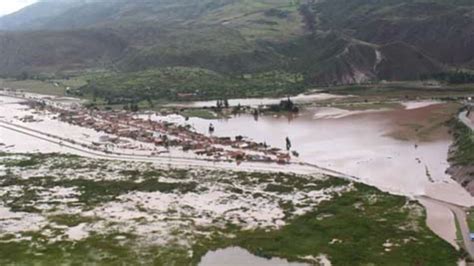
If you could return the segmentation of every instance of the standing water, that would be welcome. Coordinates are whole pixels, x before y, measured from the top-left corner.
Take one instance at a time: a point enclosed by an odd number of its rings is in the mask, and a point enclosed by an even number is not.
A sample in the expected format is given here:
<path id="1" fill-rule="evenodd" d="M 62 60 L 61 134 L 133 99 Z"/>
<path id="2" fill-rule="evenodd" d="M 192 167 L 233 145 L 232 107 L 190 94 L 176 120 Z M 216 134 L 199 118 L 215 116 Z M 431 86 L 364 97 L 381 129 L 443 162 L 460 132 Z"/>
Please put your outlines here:
<path id="1" fill-rule="evenodd" d="M 211 251 L 206 254 L 198 265 L 201 266 L 219 266 L 223 265 L 230 266 L 246 266 L 250 265 L 269 266 L 306 266 L 309 264 L 299 263 L 291 263 L 286 260 L 278 258 L 274 258 L 268 259 L 259 257 L 252 254 L 246 250 L 241 248 L 235 247 L 229 247 L 231 248 L 222 249 L 215 251 Z"/>
<path id="2" fill-rule="evenodd" d="M 262 116 L 256 119 L 251 115 L 241 115 L 229 119 L 211 120 L 192 118 L 185 122 L 181 116 L 155 117 L 155 119 L 164 119 L 179 123 L 187 123 L 194 127 L 198 132 L 207 133 L 209 123 L 213 123 L 215 130 L 213 134 L 219 136 L 232 136 L 243 135 L 259 142 L 265 142 L 270 145 L 285 150 L 285 137 L 289 137 L 293 150 L 299 152 L 300 160 L 358 177 L 362 182 L 375 186 L 384 191 L 410 197 L 425 196 L 466 207 L 474 205 L 474 198 L 445 172 L 449 165 L 447 158 L 452 140 L 448 133 L 429 141 L 401 140 L 391 136 L 399 125 L 414 117 L 420 121 L 427 119 L 423 114 L 443 106 L 439 103 L 405 103 L 405 109 L 370 111 L 349 111 L 332 108 L 314 108 L 306 110 L 296 117 L 274 116 Z M 425 204 L 428 209 L 428 225 L 440 236 L 454 245 L 456 236 L 453 216 L 449 210 Z"/>

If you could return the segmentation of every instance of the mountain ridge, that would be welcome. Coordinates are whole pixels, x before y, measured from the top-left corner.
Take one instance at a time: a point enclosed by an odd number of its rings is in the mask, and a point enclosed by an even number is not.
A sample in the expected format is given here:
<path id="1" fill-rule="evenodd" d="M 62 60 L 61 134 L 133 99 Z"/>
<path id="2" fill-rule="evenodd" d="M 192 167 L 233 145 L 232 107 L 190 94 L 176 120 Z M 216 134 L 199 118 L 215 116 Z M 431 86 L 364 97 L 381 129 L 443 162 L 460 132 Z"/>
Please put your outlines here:
<path id="1" fill-rule="evenodd" d="M 412 80 L 420 77 L 453 69 L 473 69 L 474 63 L 474 3 L 462 0 L 383 0 L 379 1 L 357 0 L 349 2 L 342 0 L 321 1 L 275 0 L 186 0 L 126 1 L 122 0 L 98 1 L 71 0 L 67 1 L 42 1 L 10 15 L 0 18 L 0 43 L 9 44 L 0 46 L 0 71 L 1 75 L 15 75 L 24 71 L 38 74 L 101 68 L 121 72 L 136 72 L 165 67 L 197 67 L 232 76 L 278 71 L 304 75 L 306 85 L 324 85 L 375 82 L 381 80 Z M 25 46 L 24 42 L 42 44 L 37 46 Z M 81 46 L 93 50 L 86 53 Z M 56 58 L 63 58 L 64 64 Z M 47 39 L 55 39 L 54 44 Z M 37 62 L 30 65 L 24 62 Z"/>

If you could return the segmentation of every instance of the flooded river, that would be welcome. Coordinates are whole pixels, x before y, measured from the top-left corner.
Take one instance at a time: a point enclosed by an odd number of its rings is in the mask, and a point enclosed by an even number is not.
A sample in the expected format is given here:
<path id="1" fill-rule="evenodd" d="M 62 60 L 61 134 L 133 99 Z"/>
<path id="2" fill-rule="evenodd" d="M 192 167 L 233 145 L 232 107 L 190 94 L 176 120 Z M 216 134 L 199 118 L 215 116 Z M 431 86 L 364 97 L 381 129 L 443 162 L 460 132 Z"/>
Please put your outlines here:
<path id="1" fill-rule="evenodd" d="M 430 103 L 421 103 L 404 103 L 403 108 L 392 110 L 350 111 L 333 108 L 312 108 L 306 110 L 296 117 L 278 116 L 263 116 L 256 119 L 251 115 L 241 115 L 229 119 L 209 120 L 193 118 L 186 122 L 180 115 L 154 119 L 164 119 L 179 123 L 189 123 L 199 132 L 207 133 L 210 122 L 214 125 L 216 136 L 232 136 L 243 135 L 257 141 L 281 148 L 285 148 L 285 138 L 288 136 L 292 142 L 293 149 L 300 154 L 300 160 L 358 177 L 365 183 L 375 186 L 382 190 L 396 194 L 414 197 L 423 195 L 462 206 L 474 206 L 474 199 L 460 185 L 450 178 L 445 172 L 449 165 L 447 161 L 448 153 L 452 140 L 446 130 L 435 135 L 434 139 L 428 141 L 402 140 L 393 135 L 406 133 L 398 125 L 409 124 L 407 128 L 414 127 L 408 123 L 421 122 L 431 119 L 426 114 L 443 111 L 443 104 L 434 102 Z M 449 242 L 455 245 L 455 230 L 453 217 L 450 211 L 433 204 L 427 205 L 429 218 L 427 223 L 435 232 Z"/>
<path id="2" fill-rule="evenodd" d="M 286 100 L 286 98 L 244 98 L 240 99 L 228 99 L 229 106 L 237 106 L 239 105 L 256 107 L 262 105 L 268 105 L 279 104 L 281 100 Z M 313 94 L 301 94 L 290 98 L 294 103 L 310 103 L 316 101 L 321 101 L 331 99 L 345 98 L 352 96 L 347 96 L 337 95 L 325 93 L 315 93 Z M 182 103 L 178 103 L 167 105 L 170 106 L 195 107 L 212 107 L 216 106 L 216 101 L 199 101 L 197 102 Z"/>
<path id="3" fill-rule="evenodd" d="M 448 151 L 451 141 L 449 135 L 441 136 L 435 140 L 426 142 L 399 140 L 389 135 L 397 128 L 393 125 L 398 122 L 400 114 L 395 111 L 356 111 L 352 112 L 333 108 L 313 108 L 305 111 L 297 117 L 275 116 L 263 116 L 256 119 L 250 115 L 237 116 L 230 119 L 208 120 L 192 118 L 187 122 L 180 116 L 170 116 L 165 119 L 178 123 L 187 123 L 191 125 L 199 132 L 207 133 L 210 122 L 215 126 L 215 135 L 224 136 L 232 136 L 243 135 L 257 141 L 281 148 L 285 148 L 285 138 L 289 137 L 292 143 L 293 149 L 299 153 L 301 160 L 312 163 L 358 177 L 365 182 L 377 186 L 383 190 L 402 195 L 427 195 L 431 197 L 465 206 L 469 206 L 474 203 L 473 198 L 444 172 L 449 166 L 447 161 Z M 415 111 L 430 108 L 430 106 L 418 105 L 422 107 L 416 108 L 412 106 L 404 110 L 405 115 L 416 115 Z"/>

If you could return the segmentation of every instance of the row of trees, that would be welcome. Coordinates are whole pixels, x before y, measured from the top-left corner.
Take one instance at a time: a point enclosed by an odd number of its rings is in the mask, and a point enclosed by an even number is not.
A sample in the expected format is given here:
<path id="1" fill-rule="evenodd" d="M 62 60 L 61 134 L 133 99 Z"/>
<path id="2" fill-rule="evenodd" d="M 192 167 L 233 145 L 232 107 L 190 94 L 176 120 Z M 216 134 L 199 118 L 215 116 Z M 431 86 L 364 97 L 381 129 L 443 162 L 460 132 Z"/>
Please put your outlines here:
<path id="1" fill-rule="evenodd" d="M 474 83 L 474 74 L 469 72 L 463 71 L 454 71 L 452 72 L 446 72 L 429 75 L 425 75 L 421 77 L 422 80 L 433 79 L 451 84 L 463 84 Z"/>
<path id="2" fill-rule="evenodd" d="M 219 99 L 216 104 L 217 109 L 228 108 L 229 108 L 230 105 L 229 104 L 228 100 L 226 99 L 223 100 Z"/>

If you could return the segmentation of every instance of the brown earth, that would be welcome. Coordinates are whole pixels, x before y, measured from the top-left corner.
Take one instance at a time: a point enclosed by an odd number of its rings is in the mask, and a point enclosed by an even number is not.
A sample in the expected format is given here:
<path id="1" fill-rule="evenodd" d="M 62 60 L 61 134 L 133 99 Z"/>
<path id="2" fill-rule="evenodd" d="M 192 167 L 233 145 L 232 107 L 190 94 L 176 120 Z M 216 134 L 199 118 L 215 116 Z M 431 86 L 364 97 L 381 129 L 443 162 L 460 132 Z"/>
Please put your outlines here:
<path id="1" fill-rule="evenodd" d="M 459 108 L 459 104 L 453 103 L 440 103 L 421 108 L 409 110 L 403 109 L 396 109 L 384 115 L 392 121 L 392 125 L 391 132 L 387 135 L 397 139 L 404 140 L 408 140 L 422 142 L 427 142 L 450 138 L 449 130 L 447 123 L 457 112 Z"/>

